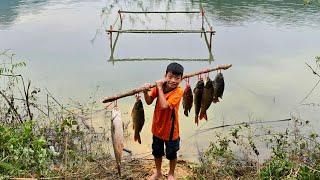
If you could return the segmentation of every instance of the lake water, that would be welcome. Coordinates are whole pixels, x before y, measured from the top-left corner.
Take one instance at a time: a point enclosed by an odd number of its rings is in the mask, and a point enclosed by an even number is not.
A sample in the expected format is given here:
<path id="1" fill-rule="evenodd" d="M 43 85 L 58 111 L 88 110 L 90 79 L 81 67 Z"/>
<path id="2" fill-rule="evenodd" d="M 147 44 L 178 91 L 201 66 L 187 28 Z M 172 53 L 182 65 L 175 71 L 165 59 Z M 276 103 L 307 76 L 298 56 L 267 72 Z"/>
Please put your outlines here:
<path id="1" fill-rule="evenodd" d="M 320 128 L 318 121 L 319 108 L 301 105 L 300 101 L 304 98 L 318 80 L 306 66 L 305 61 L 314 66 L 314 57 L 320 54 L 320 4 L 303 5 L 303 1 L 296 0 L 238 1 L 228 0 L 226 1 L 203 1 L 206 14 L 216 33 L 213 37 L 213 47 L 214 61 L 187 61 L 180 62 L 185 68 L 185 72 L 192 72 L 222 64 L 233 64 L 232 68 L 224 72 L 226 86 L 223 101 L 213 106 L 208 112 L 209 122 L 201 122 L 199 127 L 203 128 L 252 120 L 275 120 L 288 118 L 292 113 L 310 122 L 315 131 Z M 27 78 L 31 79 L 34 86 L 49 89 L 57 98 L 64 102 L 74 99 L 85 103 L 92 96 L 97 99 L 140 86 L 146 82 L 152 82 L 163 77 L 166 66 L 171 61 L 137 61 L 109 62 L 110 53 L 109 38 L 105 31 L 116 19 L 118 9 L 127 10 L 199 10 L 199 1 L 133 1 L 69 0 L 65 1 L 51 0 L 0 0 L 0 50 L 9 49 L 27 62 L 27 69 L 23 72 Z M 209 54 L 204 39 L 198 34 L 120 34 L 113 58 L 196 58 L 208 58 Z M 142 15 L 125 15 L 123 29 L 138 28 L 151 29 L 198 29 L 202 26 L 200 14 L 190 15 Z M 180 121 L 182 144 L 180 154 L 185 158 L 194 159 L 196 152 L 196 144 L 205 149 L 212 138 L 212 131 L 193 138 L 188 138 L 199 128 L 194 125 L 193 114 L 187 119 L 181 111 Z M 136 155 L 151 150 L 151 121 L 154 105 L 148 106 L 144 105 L 148 122 L 144 127 L 142 137 L 143 145 L 132 144 L 132 139 L 128 140 L 127 145 Z M 130 121 L 130 112 L 135 98 L 131 97 L 118 101 L 125 121 Z M 302 103 L 319 103 L 319 87 Z M 96 122 L 97 127 L 104 126 L 110 122 L 100 117 Z M 275 126 L 284 126 L 288 123 L 280 123 Z M 193 87 L 196 79 L 191 80 Z M 216 73 L 211 73 L 212 78 Z"/>

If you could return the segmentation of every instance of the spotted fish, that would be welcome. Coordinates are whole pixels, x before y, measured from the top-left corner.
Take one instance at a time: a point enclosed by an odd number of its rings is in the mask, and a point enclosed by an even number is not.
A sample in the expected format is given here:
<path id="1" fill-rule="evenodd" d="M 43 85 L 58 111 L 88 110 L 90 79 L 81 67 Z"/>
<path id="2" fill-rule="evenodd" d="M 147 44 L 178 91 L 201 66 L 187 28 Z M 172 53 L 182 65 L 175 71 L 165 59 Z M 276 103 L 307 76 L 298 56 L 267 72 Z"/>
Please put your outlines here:
<path id="1" fill-rule="evenodd" d="M 204 88 L 204 82 L 202 79 L 197 82 L 196 86 L 193 91 L 194 95 L 194 99 L 195 115 L 195 122 L 198 126 L 198 116 L 200 111 L 201 105 L 202 96 Z"/>
<path id="2" fill-rule="evenodd" d="M 222 98 L 225 86 L 224 78 L 222 73 L 221 72 L 217 74 L 214 80 L 214 90 L 213 101 L 214 103 L 219 102 L 219 98 L 223 99 Z"/>
<path id="3" fill-rule="evenodd" d="M 189 84 L 187 82 L 185 89 L 184 88 L 183 98 L 183 102 L 182 102 L 184 110 L 184 114 L 188 117 L 188 113 L 189 114 L 193 104 L 193 96 L 191 88 Z"/>
<path id="4" fill-rule="evenodd" d="M 213 82 L 209 77 L 207 77 L 205 83 L 203 92 L 202 96 L 200 112 L 199 117 L 200 120 L 204 118 L 206 120 L 208 119 L 207 116 L 206 110 L 207 112 L 207 110 L 210 106 L 212 104 L 214 91 Z"/>
<path id="5" fill-rule="evenodd" d="M 143 127 L 145 120 L 145 116 L 144 111 L 143 104 L 140 98 L 137 98 L 137 99 L 132 110 L 131 115 L 133 121 L 134 137 L 134 141 L 138 141 L 140 145 L 141 144 L 141 140 L 140 133 Z"/>

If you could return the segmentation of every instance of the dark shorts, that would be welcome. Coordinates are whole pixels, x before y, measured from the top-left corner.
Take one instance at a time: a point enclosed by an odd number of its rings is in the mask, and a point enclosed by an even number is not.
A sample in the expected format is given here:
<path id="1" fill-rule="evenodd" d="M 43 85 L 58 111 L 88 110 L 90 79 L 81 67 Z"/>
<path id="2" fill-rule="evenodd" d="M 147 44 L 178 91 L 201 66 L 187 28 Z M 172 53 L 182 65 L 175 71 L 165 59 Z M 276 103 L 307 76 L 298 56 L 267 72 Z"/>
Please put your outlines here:
<path id="1" fill-rule="evenodd" d="M 155 158 L 159 158 L 165 155 L 168 160 L 173 160 L 177 158 L 177 151 L 179 150 L 180 146 L 180 138 L 176 139 L 178 140 L 169 141 L 165 141 L 155 136 L 153 136 L 152 151 L 152 153 Z M 164 145 L 166 146 L 165 153 L 164 152 Z"/>

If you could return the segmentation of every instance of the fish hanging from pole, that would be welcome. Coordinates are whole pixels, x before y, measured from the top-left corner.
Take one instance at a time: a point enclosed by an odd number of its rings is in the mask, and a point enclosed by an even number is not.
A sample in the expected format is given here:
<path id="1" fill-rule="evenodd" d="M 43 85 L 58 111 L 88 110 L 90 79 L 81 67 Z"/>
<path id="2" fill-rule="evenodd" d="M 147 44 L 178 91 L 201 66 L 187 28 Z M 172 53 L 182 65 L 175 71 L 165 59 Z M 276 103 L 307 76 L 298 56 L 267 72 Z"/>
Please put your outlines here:
<path id="1" fill-rule="evenodd" d="M 206 120 L 208 120 L 207 114 L 207 110 L 210 106 L 212 104 L 214 91 L 213 82 L 209 77 L 208 75 L 205 80 L 205 83 L 202 96 L 201 103 L 199 118 L 200 120 L 204 118 Z"/>
<path id="2" fill-rule="evenodd" d="M 200 111 L 201 105 L 202 96 L 204 88 L 204 82 L 202 78 L 199 78 L 198 82 L 197 82 L 196 86 L 193 91 L 194 95 L 194 99 L 195 115 L 195 122 L 198 126 L 198 120 L 199 122 L 198 116 Z"/>
<path id="3" fill-rule="evenodd" d="M 131 114 L 134 132 L 134 141 L 138 141 L 140 145 L 141 144 L 141 140 L 140 133 L 143 127 L 145 120 L 145 115 L 142 101 L 141 100 L 139 95 L 136 95 L 136 101 L 132 110 Z"/>
<path id="4" fill-rule="evenodd" d="M 222 73 L 220 71 L 216 76 L 214 80 L 214 90 L 213 101 L 214 103 L 219 102 L 219 98 L 223 99 L 222 98 L 225 86 L 224 78 Z"/>
<path id="5" fill-rule="evenodd" d="M 123 124 L 121 118 L 121 113 L 120 109 L 116 106 L 112 109 L 111 122 L 111 136 L 113 145 L 114 153 L 117 165 L 118 172 L 120 177 L 121 177 L 121 163 L 122 153 L 124 146 L 123 142 L 124 142 L 123 128 Z"/>
<path id="6" fill-rule="evenodd" d="M 189 82 L 189 77 L 186 81 L 186 86 L 184 90 L 183 96 L 183 100 L 182 102 L 185 116 L 187 116 L 187 118 L 189 113 L 190 113 L 193 103 L 193 96 L 191 88 Z"/>

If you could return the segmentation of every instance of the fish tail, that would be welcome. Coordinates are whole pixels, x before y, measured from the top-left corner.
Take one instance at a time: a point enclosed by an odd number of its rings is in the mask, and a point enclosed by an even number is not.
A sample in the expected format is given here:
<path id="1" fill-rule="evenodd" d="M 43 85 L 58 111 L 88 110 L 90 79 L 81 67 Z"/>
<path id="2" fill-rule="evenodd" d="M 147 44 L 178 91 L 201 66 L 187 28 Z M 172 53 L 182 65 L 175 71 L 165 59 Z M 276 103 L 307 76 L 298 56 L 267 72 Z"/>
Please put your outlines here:
<path id="1" fill-rule="evenodd" d="M 184 111 L 185 116 L 189 117 L 188 116 L 188 110 L 186 108 Z"/>
<path id="2" fill-rule="evenodd" d="M 134 141 L 138 141 L 140 145 L 141 143 L 141 138 L 139 133 L 135 133 L 134 137 Z"/>
<path id="3" fill-rule="evenodd" d="M 204 115 L 206 112 L 205 113 L 201 107 L 201 109 L 199 114 L 199 118 L 201 121 L 204 117 Z"/>
<path id="4" fill-rule="evenodd" d="M 207 114 L 205 110 L 204 112 L 202 111 L 201 110 L 199 119 L 202 120 L 204 118 L 206 121 L 207 119 Z"/>

